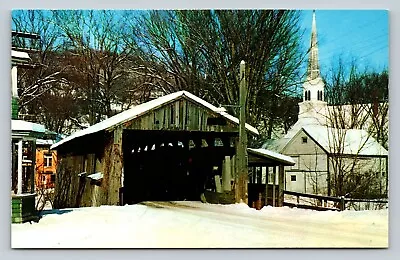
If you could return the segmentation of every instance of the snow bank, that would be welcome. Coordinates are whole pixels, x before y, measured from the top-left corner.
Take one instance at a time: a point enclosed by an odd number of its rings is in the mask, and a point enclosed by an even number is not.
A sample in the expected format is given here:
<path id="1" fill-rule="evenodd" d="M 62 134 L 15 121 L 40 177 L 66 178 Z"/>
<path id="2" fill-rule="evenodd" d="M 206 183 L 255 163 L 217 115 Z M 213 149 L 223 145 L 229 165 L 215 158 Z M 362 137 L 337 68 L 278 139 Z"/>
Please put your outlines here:
<path id="1" fill-rule="evenodd" d="M 203 204 L 199 202 L 149 202 L 144 205 L 106 206 L 87 208 L 79 208 L 45 211 L 43 216 L 39 223 L 12 224 L 12 233 L 11 240 L 13 248 L 239 248 L 332 247 L 388 247 L 388 210 L 370 211 L 321 212 L 300 209 L 264 207 L 260 212 L 244 204 L 226 205 Z"/>

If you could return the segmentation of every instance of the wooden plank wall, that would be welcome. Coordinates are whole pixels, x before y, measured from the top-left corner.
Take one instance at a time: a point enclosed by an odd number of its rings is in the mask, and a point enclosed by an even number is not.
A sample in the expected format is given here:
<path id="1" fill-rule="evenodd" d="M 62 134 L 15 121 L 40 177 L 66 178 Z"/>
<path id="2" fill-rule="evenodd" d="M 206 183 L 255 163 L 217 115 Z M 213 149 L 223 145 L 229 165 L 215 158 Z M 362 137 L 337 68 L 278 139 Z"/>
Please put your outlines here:
<path id="1" fill-rule="evenodd" d="M 91 206 L 99 206 L 107 203 L 107 186 L 104 180 L 100 181 L 94 181 L 86 177 L 79 177 L 78 174 L 84 172 L 88 175 L 98 172 L 102 172 L 107 177 L 106 173 L 111 163 L 110 157 L 113 140 L 112 135 L 106 134 L 103 140 L 98 141 L 100 144 L 104 142 L 104 146 L 85 147 L 84 151 L 80 151 L 75 148 L 73 152 L 66 153 L 62 149 L 58 154 L 58 162 L 55 189 L 55 193 L 56 197 L 55 202 L 55 208 L 57 208 Z"/>
<path id="2" fill-rule="evenodd" d="M 79 188 L 79 179 L 78 174 L 84 170 L 84 157 L 81 155 L 74 155 L 70 154 L 63 156 L 59 153 L 59 163 L 57 169 L 57 174 L 55 186 L 55 197 L 54 206 L 55 208 L 76 207 Z"/>
<path id="3" fill-rule="evenodd" d="M 179 130 L 202 131 L 225 132 L 238 132 L 238 126 L 232 122 L 224 118 L 220 115 L 186 99 L 182 98 L 148 113 L 124 124 L 124 129 L 141 130 Z M 221 118 L 221 121 L 226 121 L 225 125 L 211 125 L 207 124 L 208 118 Z"/>

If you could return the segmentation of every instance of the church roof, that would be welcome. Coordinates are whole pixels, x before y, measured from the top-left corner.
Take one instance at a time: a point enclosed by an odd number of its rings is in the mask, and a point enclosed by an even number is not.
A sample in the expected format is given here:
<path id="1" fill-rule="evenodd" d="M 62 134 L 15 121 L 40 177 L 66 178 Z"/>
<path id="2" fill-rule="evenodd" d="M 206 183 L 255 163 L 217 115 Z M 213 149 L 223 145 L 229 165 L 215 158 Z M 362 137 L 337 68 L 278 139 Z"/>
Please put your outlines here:
<path id="1" fill-rule="evenodd" d="M 303 126 L 302 129 L 317 143 L 328 153 L 337 153 L 345 155 L 376 156 L 388 156 L 388 151 L 373 138 L 367 131 L 358 129 L 340 129 L 313 125 L 315 126 Z"/>

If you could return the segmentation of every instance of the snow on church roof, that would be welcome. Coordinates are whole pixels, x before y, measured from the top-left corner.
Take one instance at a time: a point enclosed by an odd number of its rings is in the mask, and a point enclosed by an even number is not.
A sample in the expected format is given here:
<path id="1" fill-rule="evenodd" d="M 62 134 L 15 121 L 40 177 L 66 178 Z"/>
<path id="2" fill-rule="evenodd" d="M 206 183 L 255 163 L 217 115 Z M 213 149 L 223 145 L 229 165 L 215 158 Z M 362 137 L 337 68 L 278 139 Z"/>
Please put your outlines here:
<path id="1" fill-rule="evenodd" d="M 312 126 L 303 126 L 302 129 L 309 135 L 329 153 L 338 153 L 339 150 L 344 149 L 339 153 L 347 155 L 376 156 L 388 156 L 388 151 L 373 138 L 368 132 L 364 130 L 354 129 L 340 129 L 314 125 Z"/>
<path id="2" fill-rule="evenodd" d="M 130 109 L 120 113 L 105 120 L 75 133 L 51 146 L 51 150 L 73 139 L 90 134 L 94 133 L 114 127 L 136 118 L 146 113 L 150 110 L 160 107 L 166 103 L 176 100 L 184 96 L 191 100 L 204 106 L 216 113 L 237 124 L 239 123 L 239 119 L 232 116 L 202 99 L 186 91 L 181 91 L 166 95 L 156 99 L 136 106 Z M 259 134 L 257 129 L 253 127 L 246 123 L 246 129 L 257 135 Z"/>

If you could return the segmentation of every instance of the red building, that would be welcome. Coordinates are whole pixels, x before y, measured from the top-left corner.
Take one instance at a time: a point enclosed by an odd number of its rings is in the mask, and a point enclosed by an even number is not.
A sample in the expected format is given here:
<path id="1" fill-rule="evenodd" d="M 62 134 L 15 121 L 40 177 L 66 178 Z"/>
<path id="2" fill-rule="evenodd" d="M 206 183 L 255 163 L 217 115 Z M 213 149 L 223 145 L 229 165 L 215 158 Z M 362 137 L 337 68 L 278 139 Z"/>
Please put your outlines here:
<path id="1" fill-rule="evenodd" d="M 55 178 L 56 178 L 57 158 L 57 152 L 50 150 L 50 146 L 55 142 L 52 140 L 44 140 L 38 139 L 36 143 L 36 176 L 35 180 L 36 188 L 40 189 L 41 188 L 54 188 Z"/>

